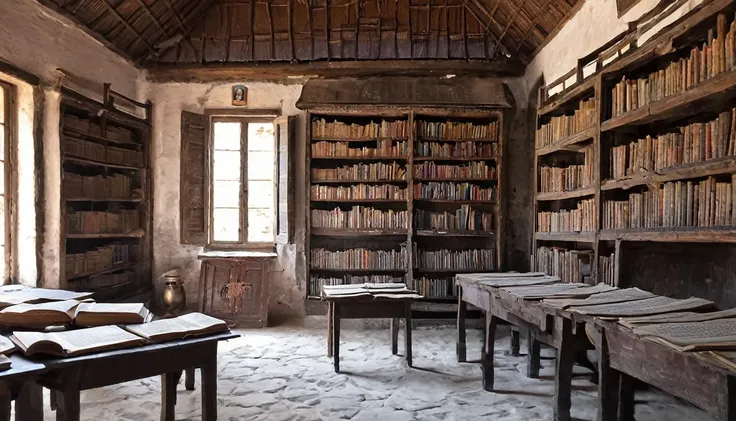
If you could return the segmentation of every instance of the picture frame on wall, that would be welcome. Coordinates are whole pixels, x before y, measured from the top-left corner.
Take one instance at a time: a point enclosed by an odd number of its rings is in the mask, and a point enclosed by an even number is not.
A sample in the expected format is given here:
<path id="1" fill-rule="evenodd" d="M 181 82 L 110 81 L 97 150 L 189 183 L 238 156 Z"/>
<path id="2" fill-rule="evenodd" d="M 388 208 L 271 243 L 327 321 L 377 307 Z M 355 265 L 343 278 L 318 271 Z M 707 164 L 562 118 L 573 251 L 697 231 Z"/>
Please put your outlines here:
<path id="1" fill-rule="evenodd" d="M 247 106 L 247 87 L 243 85 L 234 85 L 232 89 L 232 106 Z"/>

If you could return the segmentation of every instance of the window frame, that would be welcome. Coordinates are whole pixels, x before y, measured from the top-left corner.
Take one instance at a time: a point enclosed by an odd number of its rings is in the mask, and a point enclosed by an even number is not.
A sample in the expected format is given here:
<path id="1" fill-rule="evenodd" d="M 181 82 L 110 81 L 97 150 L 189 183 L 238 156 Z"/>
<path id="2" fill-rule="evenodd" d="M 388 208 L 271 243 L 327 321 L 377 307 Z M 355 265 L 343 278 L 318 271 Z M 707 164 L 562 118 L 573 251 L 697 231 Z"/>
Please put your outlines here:
<path id="1" fill-rule="evenodd" d="M 207 205 L 208 231 L 206 248 L 212 250 L 273 251 L 277 240 L 277 227 L 278 211 L 277 206 L 278 178 L 278 138 L 275 133 L 276 127 L 274 120 L 279 116 L 280 112 L 272 110 L 207 110 L 206 114 L 208 126 L 206 132 L 206 165 L 207 193 L 206 197 Z M 240 216 L 239 241 L 214 241 L 214 234 L 214 174 L 213 167 L 214 161 L 214 127 L 216 122 L 236 122 L 241 124 L 240 153 L 241 164 L 240 169 L 240 184 L 241 182 L 239 205 Z M 248 131 L 246 125 L 250 123 L 270 123 L 274 125 L 274 138 L 273 187 L 274 191 L 273 200 L 273 241 L 265 242 L 248 242 Z"/>
<path id="2" fill-rule="evenodd" d="M 16 272 L 15 267 L 14 252 L 16 248 L 14 243 L 15 239 L 15 201 L 14 174 L 8 162 L 15 162 L 14 146 L 16 143 L 15 104 L 16 90 L 15 86 L 0 79 L 0 87 L 4 92 L 4 111 L 3 122 L 4 130 L 3 149 L 4 157 L 3 161 L 4 165 L 4 170 L 0 176 L 4 177 L 4 191 L 2 199 L 4 202 L 4 254 L 2 257 L 5 263 L 5 271 L 0 280 L 1 284 L 11 284 Z"/>

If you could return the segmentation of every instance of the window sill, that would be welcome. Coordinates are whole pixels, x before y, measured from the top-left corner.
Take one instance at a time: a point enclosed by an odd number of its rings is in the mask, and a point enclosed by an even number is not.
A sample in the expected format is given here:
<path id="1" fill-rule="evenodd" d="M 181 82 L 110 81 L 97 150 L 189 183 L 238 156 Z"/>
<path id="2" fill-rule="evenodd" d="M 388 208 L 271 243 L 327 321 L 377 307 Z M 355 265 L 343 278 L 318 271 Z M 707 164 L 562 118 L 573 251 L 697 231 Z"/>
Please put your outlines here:
<path id="1" fill-rule="evenodd" d="M 233 251 L 211 250 L 207 251 L 203 251 L 198 254 L 198 259 L 215 259 L 232 258 L 236 259 L 249 258 L 276 258 L 278 253 L 272 252 L 244 251 Z"/>

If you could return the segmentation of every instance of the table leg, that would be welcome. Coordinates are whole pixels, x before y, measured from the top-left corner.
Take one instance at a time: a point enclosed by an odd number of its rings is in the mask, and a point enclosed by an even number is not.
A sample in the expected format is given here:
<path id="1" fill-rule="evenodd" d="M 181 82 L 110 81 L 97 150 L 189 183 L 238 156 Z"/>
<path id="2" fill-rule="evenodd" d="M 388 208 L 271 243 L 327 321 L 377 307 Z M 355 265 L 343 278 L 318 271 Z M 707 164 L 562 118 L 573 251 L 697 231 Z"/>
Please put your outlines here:
<path id="1" fill-rule="evenodd" d="M 50 408 L 52 411 L 56 411 L 57 407 L 57 404 L 56 399 L 57 395 L 54 393 L 50 393 Z"/>
<path id="2" fill-rule="evenodd" d="M 57 393 L 57 402 L 56 421 L 80 421 L 80 390 L 77 388 L 69 388 L 62 391 L 52 391 L 52 393 Z"/>
<path id="3" fill-rule="evenodd" d="M 554 401 L 554 421 L 571 421 L 570 411 L 571 405 L 571 386 L 574 363 L 575 359 L 574 338 L 572 331 L 572 322 L 568 319 L 562 319 L 562 335 L 559 348 L 557 351 L 555 379 Z"/>
<path id="4" fill-rule="evenodd" d="M 328 321 L 327 330 L 328 330 L 327 334 L 328 346 L 327 344 L 328 349 L 327 354 L 329 358 L 333 356 L 333 333 L 334 319 L 333 321 L 334 315 L 334 305 L 332 302 L 328 302 Z"/>
<path id="5" fill-rule="evenodd" d="M 186 390 L 191 391 L 195 390 L 195 371 L 194 367 L 189 369 L 185 370 L 185 386 Z"/>
<path id="6" fill-rule="evenodd" d="M 332 314 L 333 324 L 333 360 L 334 370 L 337 374 L 339 371 L 339 356 L 340 334 L 340 304 L 334 302 Z"/>
<path id="7" fill-rule="evenodd" d="M 11 421 L 11 404 L 12 400 L 10 386 L 9 382 L 5 381 L 0 381 L 0 421 Z"/>
<path id="8" fill-rule="evenodd" d="M 180 371 L 179 373 L 166 373 L 161 375 L 161 408 L 160 421 L 175 421 L 176 390 L 178 381 L 181 375 Z"/>
<path id="9" fill-rule="evenodd" d="M 527 352 L 527 377 L 532 378 L 538 378 L 540 369 L 540 342 L 536 338 L 536 332 L 532 329 L 528 329 Z"/>
<path id="10" fill-rule="evenodd" d="M 412 356 L 412 316 L 411 301 L 407 301 L 405 304 L 405 347 L 406 359 L 408 367 L 413 367 Z"/>
<path id="11" fill-rule="evenodd" d="M 217 421 L 217 344 L 214 344 L 214 348 L 210 362 L 200 368 L 201 377 L 202 417 L 202 421 Z"/>
<path id="12" fill-rule="evenodd" d="M 604 328 L 599 328 L 596 333 L 595 343 L 599 366 L 598 371 L 599 376 L 598 389 L 598 408 L 597 421 L 617 421 L 618 399 L 620 380 L 620 373 L 609 365 L 609 357 L 608 346 Z"/>
<path id="13" fill-rule="evenodd" d="M 391 323 L 390 329 L 391 337 L 392 355 L 398 355 L 398 339 L 399 335 L 400 323 L 400 319 L 396 318 L 392 318 Z"/>
<path id="14" fill-rule="evenodd" d="M 462 288 L 458 286 L 458 299 L 457 322 L 457 333 L 456 354 L 458 362 L 467 362 L 466 334 L 466 325 L 467 303 L 462 300 Z"/>
<path id="15" fill-rule="evenodd" d="M 518 328 L 512 327 L 511 332 L 511 337 L 510 348 L 509 352 L 511 356 L 518 357 L 520 354 L 520 332 Z"/>
<path id="16" fill-rule="evenodd" d="M 494 368 L 493 364 L 494 358 L 495 334 L 498 320 L 497 317 L 492 315 L 490 311 L 487 311 L 485 319 L 485 333 L 484 338 L 485 346 L 481 358 L 481 366 L 483 374 L 482 382 L 484 390 L 489 391 L 493 391 L 494 383 Z"/>
<path id="17" fill-rule="evenodd" d="M 620 374 L 619 399 L 619 414 L 618 421 L 635 421 L 634 415 L 635 413 L 635 386 L 636 380 L 631 376 L 621 373 Z"/>
<path id="18" fill-rule="evenodd" d="M 15 407 L 16 416 L 15 414 L 16 420 L 23 421 L 41 421 L 44 419 L 43 402 L 43 391 L 42 387 L 33 381 L 26 381 L 21 385 Z M 73 420 L 75 418 L 69 418 Z"/>

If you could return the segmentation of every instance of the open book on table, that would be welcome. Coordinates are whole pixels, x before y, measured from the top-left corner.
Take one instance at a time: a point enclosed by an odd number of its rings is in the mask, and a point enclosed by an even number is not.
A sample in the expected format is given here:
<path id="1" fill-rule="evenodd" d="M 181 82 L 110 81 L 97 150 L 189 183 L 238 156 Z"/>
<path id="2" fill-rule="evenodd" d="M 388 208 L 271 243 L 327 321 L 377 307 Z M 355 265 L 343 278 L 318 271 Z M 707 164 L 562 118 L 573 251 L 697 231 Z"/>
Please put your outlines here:
<path id="1" fill-rule="evenodd" d="M 74 300 L 69 300 L 65 301 L 56 301 L 37 304 L 20 304 L 8 307 L 0 311 L 0 326 L 14 328 L 26 328 L 33 329 L 44 328 L 49 326 L 70 324 L 73 320 L 75 316 L 77 307 L 81 302 Z"/>
<path id="2" fill-rule="evenodd" d="M 225 321 L 200 313 L 191 313 L 174 318 L 157 320 L 148 323 L 124 326 L 124 329 L 152 342 L 162 342 L 176 339 L 180 339 L 191 336 L 196 336 L 228 331 L 229 329 Z"/>
<path id="3" fill-rule="evenodd" d="M 80 303 L 77 307 L 74 319 L 74 325 L 89 327 L 117 324 L 134 324 L 145 323 L 151 320 L 153 314 L 141 303 Z"/>
<path id="4" fill-rule="evenodd" d="M 91 297 L 93 293 L 85 292 L 78 292 L 54 289 L 36 288 L 32 288 L 19 285 L 7 285 L 0 288 L 0 308 L 3 308 L 19 304 L 31 304 L 57 301 L 76 300 L 83 300 Z"/>
<path id="5" fill-rule="evenodd" d="M 14 332 L 9 338 L 28 356 L 42 354 L 63 357 L 69 357 L 103 351 L 143 345 L 146 341 L 142 338 L 124 330 L 117 326 L 103 326 L 97 327 L 59 332 L 26 332 L 20 331 Z"/>

